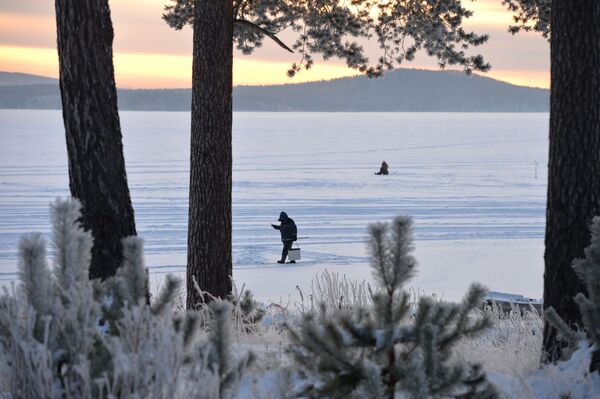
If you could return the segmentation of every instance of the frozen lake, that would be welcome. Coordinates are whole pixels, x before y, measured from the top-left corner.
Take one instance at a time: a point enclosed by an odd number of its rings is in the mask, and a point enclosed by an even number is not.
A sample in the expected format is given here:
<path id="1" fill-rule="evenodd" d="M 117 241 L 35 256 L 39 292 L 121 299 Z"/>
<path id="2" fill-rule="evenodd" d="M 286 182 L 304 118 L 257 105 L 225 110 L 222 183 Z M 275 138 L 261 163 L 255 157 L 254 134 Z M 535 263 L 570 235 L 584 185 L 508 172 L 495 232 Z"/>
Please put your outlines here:
<path id="1" fill-rule="evenodd" d="M 402 213 L 414 217 L 419 270 L 412 287 L 427 293 L 434 292 L 452 300 L 461 297 L 470 282 L 478 280 L 493 290 L 542 297 L 548 120 L 548 114 L 370 113 L 234 113 L 233 237 L 234 277 L 238 285 L 245 283 L 262 299 L 296 299 L 296 284 L 309 292 L 311 278 L 325 268 L 347 274 L 349 278 L 371 280 L 365 248 L 367 223 L 387 220 Z M 155 282 L 166 272 L 184 275 L 188 200 L 189 113 L 121 112 L 126 162 L 138 232 L 146 242 L 146 261 Z M 6 282 L 16 279 L 16 250 L 19 237 L 28 231 L 50 232 L 48 206 L 56 196 L 68 196 L 67 155 L 60 111 L 24 111 L 0 110 L 0 279 Z M 278 233 L 270 227 L 282 209 L 295 219 L 301 236 L 310 237 L 300 242 L 304 259 L 296 265 L 277 265 L 281 248 Z M 390 165 L 390 176 L 373 176 L 383 159 Z"/>

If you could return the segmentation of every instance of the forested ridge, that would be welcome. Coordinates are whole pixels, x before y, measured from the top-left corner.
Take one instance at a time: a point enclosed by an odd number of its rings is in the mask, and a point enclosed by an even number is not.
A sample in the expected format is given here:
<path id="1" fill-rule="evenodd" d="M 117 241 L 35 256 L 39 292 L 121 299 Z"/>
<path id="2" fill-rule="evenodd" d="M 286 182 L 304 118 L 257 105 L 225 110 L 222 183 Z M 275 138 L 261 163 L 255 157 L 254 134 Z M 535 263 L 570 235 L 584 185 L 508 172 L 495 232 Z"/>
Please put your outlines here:
<path id="1" fill-rule="evenodd" d="M 361 76 L 317 82 L 295 84 L 291 78 L 290 84 L 267 86 L 236 86 L 233 91 L 233 106 L 235 111 L 301 111 L 324 112 L 484 112 L 548 112 L 549 90 L 519 86 L 477 75 L 467 76 L 463 73 L 450 71 L 430 71 L 411 69 L 400 69 L 387 73 L 383 78 L 373 79 Z M 43 81 L 32 75 L 20 75 L 31 78 L 28 85 L 26 78 L 17 79 L 9 74 L 0 72 L 0 108 L 21 109 L 60 109 L 60 98 L 57 84 L 38 84 Z M 189 111 L 191 99 L 191 89 L 120 89 L 118 93 L 119 109 L 124 110 L 155 111 Z"/>

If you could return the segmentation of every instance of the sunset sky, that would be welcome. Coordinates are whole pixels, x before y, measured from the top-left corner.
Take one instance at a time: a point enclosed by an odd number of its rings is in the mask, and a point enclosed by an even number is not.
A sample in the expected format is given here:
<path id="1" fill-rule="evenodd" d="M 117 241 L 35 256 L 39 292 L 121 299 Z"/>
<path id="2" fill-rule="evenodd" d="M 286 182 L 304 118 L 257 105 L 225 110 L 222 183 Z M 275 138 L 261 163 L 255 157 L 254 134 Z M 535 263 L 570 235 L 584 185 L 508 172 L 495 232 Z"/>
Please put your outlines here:
<path id="1" fill-rule="evenodd" d="M 192 32 L 190 26 L 179 32 L 169 28 L 161 19 L 164 4 L 169 0 L 110 0 L 110 4 L 115 34 L 114 49 L 114 62 L 118 87 L 137 88 L 162 88 L 191 87 Z M 476 12 L 465 26 L 479 34 L 488 33 L 491 37 L 485 45 L 470 50 L 471 54 L 481 53 L 492 66 L 492 70 L 486 76 L 522 85 L 541 87 L 549 87 L 549 44 L 540 35 L 532 33 L 513 36 L 506 32 L 512 16 L 501 6 L 501 0 L 480 0 L 473 2 L 466 0 L 464 5 Z M 0 71 L 21 72 L 53 77 L 58 77 L 58 59 L 56 49 L 56 34 L 54 10 L 54 0 L 20 0 L 0 2 Z M 310 72 L 303 71 L 292 80 L 287 77 L 286 72 L 292 62 L 299 61 L 298 56 L 287 52 L 266 39 L 264 46 L 249 57 L 236 52 L 234 63 L 234 85 L 245 85 L 291 83 L 355 75 L 356 71 L 346 68 L 342 61 L 316 59 L 316 64 Z M 435 60 L 420 54 L 414 62 L 401 65 L 402 67 L 436 69 Z M 377 56 L 376 45 L 369 45 L 373 60 Z"/>

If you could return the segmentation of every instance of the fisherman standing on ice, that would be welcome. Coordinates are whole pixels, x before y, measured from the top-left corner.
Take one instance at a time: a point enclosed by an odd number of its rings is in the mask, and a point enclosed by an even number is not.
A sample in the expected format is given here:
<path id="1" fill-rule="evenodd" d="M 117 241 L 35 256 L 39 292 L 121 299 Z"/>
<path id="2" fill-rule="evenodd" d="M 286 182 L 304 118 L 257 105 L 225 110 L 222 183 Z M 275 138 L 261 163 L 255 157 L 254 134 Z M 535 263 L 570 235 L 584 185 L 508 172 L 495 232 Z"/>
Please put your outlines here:
<path id="1" fill-rule="evenodd" d="M 282 223 L 278 226 L 273 224 L 271 225 L 275 230 L 280 230 L 281 238 L 283 245 L 282 255 L 281 260 L 278 260 L 277 263 L 281 264 L 285 263 L 286 258 L 290 249 L 291 249 L 293 242 L 297 240 L 297 228 L 295 223 L 293 219 L 289 218 L 285 212 L 281 212 L 278 220 Z M 292 260 L 288 263 L 296 263 L 295 260 Z"/>

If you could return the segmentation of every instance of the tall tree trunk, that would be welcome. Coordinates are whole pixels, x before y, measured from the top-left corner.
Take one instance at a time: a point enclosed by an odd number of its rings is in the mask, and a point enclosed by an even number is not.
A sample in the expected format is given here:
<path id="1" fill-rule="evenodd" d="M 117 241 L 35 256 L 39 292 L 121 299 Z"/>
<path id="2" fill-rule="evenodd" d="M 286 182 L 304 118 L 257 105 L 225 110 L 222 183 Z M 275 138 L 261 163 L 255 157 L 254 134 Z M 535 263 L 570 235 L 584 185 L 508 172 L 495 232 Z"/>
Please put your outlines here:
<path id="1" fill-rule="evenodd" d="M 71 195 L 82 202 L 83 227 L 92 231 L 94 242 L 90 272 L 90 278 L 105 278 L 114 274 L 122 260 L 121 238 L 136 234 L 133 209 L 131 203 L 125 170 L 112 55 L 113 31 L 108 0 L 55 0 L 56 12 L 61 94 L 68 155 L 69 174 Z"/>
<path id="2" fill-rule="evenodd" d="M 187 308 L 195 308 L 206 299 L 195 287 L 195 281 L 201 290 L 218 297 L 230 295 L 232 286 L 230 279 L 232 271 L 231 243 L 232 227 L 231 204 L 232 176 L 232 77 L 233 55 L 233 13 L 231 0 L 194 0 L 194 29 L 192 111 L 190 193 L 188 232 Z"/>
<path id="3" fill-rule="evenodd" d="M 580 314 L 572 298 L 579 292 L 584 292 L 584 286 L 575 274 L 571 266 L 574 259 L 583 256 L 583 250 L 590 242 L 589 226 L 592 217 L 600 214 L 600 2 L 596 0 L 552 0 L 550 142 L 545 251 L 544 308 L 552 306 L 564 320 L 571 324 L 580 322 Z M 544 332 L 544 348 L 552 361 L 561 355 L 561 348 L 556 339 L 556 333 L 546 324 Z"/>

